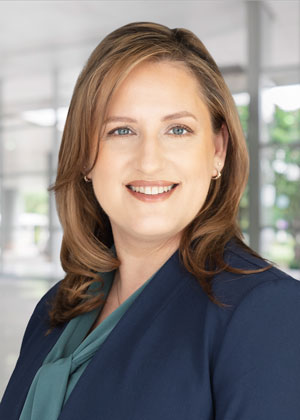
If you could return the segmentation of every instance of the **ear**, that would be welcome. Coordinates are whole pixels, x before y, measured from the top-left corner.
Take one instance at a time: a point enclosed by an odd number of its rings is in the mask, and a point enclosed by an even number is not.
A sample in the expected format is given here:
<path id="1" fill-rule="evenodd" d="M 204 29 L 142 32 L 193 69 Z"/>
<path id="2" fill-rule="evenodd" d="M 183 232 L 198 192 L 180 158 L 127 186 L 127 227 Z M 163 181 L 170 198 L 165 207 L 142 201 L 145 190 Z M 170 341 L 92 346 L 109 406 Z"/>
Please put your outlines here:
<path id="1" fill-rule="evenodd" d="M 219 132 L 214 137 L 215 154 L 214 157 L 214 171 L 213 176 L 217 176 L 217 172 L 216 168 L 221 172 L 224 166 L 225 162 L 226 155 L 229 135 L 227 127 L 225 123 L 223 123 Z"/>

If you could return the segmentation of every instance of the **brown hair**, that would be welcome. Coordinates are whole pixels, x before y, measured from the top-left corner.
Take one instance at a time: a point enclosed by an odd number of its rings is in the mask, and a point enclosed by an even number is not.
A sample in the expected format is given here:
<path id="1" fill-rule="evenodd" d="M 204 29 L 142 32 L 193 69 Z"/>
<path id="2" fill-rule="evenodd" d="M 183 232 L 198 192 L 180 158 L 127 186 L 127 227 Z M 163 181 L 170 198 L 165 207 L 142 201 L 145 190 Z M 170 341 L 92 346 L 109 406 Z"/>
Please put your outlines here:
<path id="1" fill-rule="evenodd" d="M 224 123 L 228 129 L 229 137 L 226 160 L 221 178 L 211 183 L 205 203 L 196 216 L 183 231 L 179 247 L 179 255 L 186 269 L 194 275 L 212 302 L 222 307 L 227 306 L 217 300 L 213 295 L 211 280 L 214 274 L 223 270 L 239 273 L 247 273 L 261 271 L 266 269 L 247 271 L 228 266 L 224 260 L 225 245 L 233 237 L 253 254 L 258 256 L 244 244 L 237 220 L 239 202 L 248 178 L 248 155 L 245 140 L 236 108 L 231 94 L 215 62 L 201 41 L 190 30 L 179 28 L 172 29 L 159 24 L 148 22 L 134 22 L 121 27 L 106 36 L 92 53 L 78 78 L 71 101 L 60 148 L 56 183 L 48 189 L 55 191 L 58 215 L 63 228 L 63 237 L 60 256 L 62 267 L 66 273 L 65 277 L 61 282 L 49 312 L 51 328 L 65 322 L 78 315 L 90 311 L 99 305 L 99 297 L 86 294 L 89 285 L 102 279 L 98 273 L 116 270 L 121 262 L 109 251 L 113 243 L 113 237 L 109 219 L 97 201 L 91 184 L 84 181 L 83 176 L 91 171 L 97 159 L 99 143 L 107 106 L 112 94 L 125 77 L 137 64 L 146 60 L 181 62 L 197 78 L 203 98 L 209 110 L 214 131 L 218 132 Z M 96 132 L 98 141 L 95 154 L 92 141 Z M 94 162 L 89 163 L 94 153 Z"/>

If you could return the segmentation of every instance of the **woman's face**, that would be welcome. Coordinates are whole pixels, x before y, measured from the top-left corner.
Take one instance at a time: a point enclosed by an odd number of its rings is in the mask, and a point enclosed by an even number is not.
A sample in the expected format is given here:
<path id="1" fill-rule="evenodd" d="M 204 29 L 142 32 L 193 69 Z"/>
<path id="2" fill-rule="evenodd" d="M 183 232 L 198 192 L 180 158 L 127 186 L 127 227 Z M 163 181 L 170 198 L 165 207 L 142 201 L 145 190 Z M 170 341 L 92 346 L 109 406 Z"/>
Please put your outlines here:
<path id="1" fill-rule="evenodd" d="M 179 238 L 181 232 L 194 218 L 204 204 L 212 177 L 217 173 L 215 168 L 222 169 L 225 158 L 227 137 L 223 130 L 217 135 L 213 133 L 208 109 L 200 97 L 197 81 L 181 64 L 168 62 L 150 63 L 140 63 L 126 78 L 112 96 L 107 112 L 107 121 L 104 133 L 100 140 L 98 159 L 95 166 L 89 175 L 92 179 L 94 191 L 99 203 L 109 217 L 112 227 L 114 238 L 135 239 L 140 243 L 152 241 L 157 243 Z M 132 191 L 133 187 L 142 187 L 139 191 Z M 167 186 L 172 186 L 172 190 L 165 192 Z"/>

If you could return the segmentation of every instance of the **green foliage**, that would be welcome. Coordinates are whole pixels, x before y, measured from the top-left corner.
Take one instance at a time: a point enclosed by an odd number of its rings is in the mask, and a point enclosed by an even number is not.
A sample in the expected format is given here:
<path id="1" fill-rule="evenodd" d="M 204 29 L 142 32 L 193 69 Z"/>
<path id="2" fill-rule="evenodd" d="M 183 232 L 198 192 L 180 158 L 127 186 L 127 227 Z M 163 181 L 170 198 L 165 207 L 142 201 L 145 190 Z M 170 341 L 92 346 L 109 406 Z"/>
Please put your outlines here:
<path id="1" fill-rule="evenodd" d="M 24 193 L 23 197 L 24 201 L 25 213 L 34 213 L 43 215 L 47 215 L 48 213 L 48 196 L 47 192 L 41 191 L 43 192 L 38 192 Z"/>
<path id="2" fill-rule="evenodd" d="M 270 245 L 267 257 L 276 262 L 291 268 L 300 268 L 300 245 L 295 238 L 300 235 L 300 152 L 299 144 L 300 142 L 300 109 L 293 111 L 286 111 L 276 106 L 272 121 L 268 124 L 267 128 L 269 135 L 269 143 L 262 148 L 261 155 L 265 157 L 262 162 L 264 175 L 263 182 L 274 186 L 274 202 L 273 206 L 263 208 L 265 225 L 272 228 L 276 236 Z M 248 208 L 249 204 L 248 191 L 248 186 L 244 193 L 240 203 L 239 219 L 240 225 L 244 233 L 248 233 L 249 227 L 249 215 Z M 237 107 L 245 136 L 247 136 L 248 118 L 249 114 L 247 105 Z"/>
<path id="3" fill-rule="evenodd" d="M 242 230 L 244 234 L 247 234 L 249 229 L 249 190 L 248 185 L 247 185 L 241 199 L 239 209 L 239 223 Z M 241 123 L 245 137 L 247 138 L 248 119 L 249 115 L 249 110 L 247 105 L 240 105 L 242 106 L 237 106 L 237 108 Z"/>
<path id="4" fill-rule="evenodd" d="M 237 108 L 239 116 L 243 130 L 245 137 L 247 138 L 248 121 L 249 115 L 249 109 L 248 105 L 239 105 L 241 106 L 237 106 Z"/>
<path id="5" fill-rule="evenodd" d="M 300 127 L 300 109 L 293 111 L 285 111 L 276 106 L 275 109 L 274 118 L 272 122 L 269 126 L 270 137 L 272 142 L 282 144 L 289 144 L 293 142 L 300 141 L 299 135 Z"/>
<path id="6" fill-rule="evenodd" d="M 296 257 L 299 253 L 299 245 L 295 239 L 300 230 L 300 202 L 299 198 L 300 192 L 300 147 L 295 142 L 300 142 L 300 110 L 292 111 L 285 111 L 277 107 L 275 108 L 274 119 L 269 126 L 271 148 L 268 157 L 272 164 L 275 192 L 275 202 L 273 208 L 269 209 L 268 220 L 269 224 L 274 227 L 276 233 L 284 231 L 286 234 L 286 240 L 278 240 L 273 246 L 273 250 L 277 255 L 277 260 L 292 268 L 300 268 L 300 260 Z"/>

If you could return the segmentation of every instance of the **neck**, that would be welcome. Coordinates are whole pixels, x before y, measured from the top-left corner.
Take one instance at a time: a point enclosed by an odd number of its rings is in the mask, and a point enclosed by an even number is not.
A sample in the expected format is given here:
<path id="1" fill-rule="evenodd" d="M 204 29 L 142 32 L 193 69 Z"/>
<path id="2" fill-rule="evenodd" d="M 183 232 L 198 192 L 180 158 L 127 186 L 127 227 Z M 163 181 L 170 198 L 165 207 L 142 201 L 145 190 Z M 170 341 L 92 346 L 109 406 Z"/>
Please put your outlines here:
<path id="1" fill-rule="evenodd" d="M 166 262 L 179 246 L 179 238 L 174 238 L 163 241 L 159 244 L 152 245 L 148 244 L 144 245 L 140 242 L 134 246 L 127 241 L 126 243 L 116 235 L 114 238 L 114 244 L 118 258 L 121 262 L 120 268 L 116 270 L 114 281 L 116 285 L 117 298 L 120 304 L 123 302 L 143 284 Z"/>

